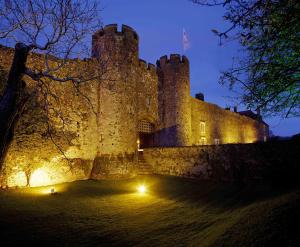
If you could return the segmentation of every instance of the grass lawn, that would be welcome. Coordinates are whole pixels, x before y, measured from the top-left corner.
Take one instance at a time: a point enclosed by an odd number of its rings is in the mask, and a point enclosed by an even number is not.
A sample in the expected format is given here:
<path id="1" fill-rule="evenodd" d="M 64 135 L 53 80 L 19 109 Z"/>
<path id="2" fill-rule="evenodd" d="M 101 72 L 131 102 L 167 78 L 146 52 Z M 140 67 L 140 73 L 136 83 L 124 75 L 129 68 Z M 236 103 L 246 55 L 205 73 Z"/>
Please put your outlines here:
<path id="1" fill-rule="evenodd" d="M 300 246 L 299 232 L 300 212 L 300 192 L 298 188 L 275 191 L 263 186 L 250 186 L 241 190 L 231 185 L 214 184 L 209 182 L 164 176 L 146 176 L 128 180 L 114 181 L 110 180 L 96 181 L 90 180 L 56 185 L 57 195 L 49 195 L 50 187 L 23 189 L 0 192 L 0 246 L 152 246 Z M 147 185 L 148 193 L 140 194 L 136 192 L 137 185 L 143 183 Z"/>

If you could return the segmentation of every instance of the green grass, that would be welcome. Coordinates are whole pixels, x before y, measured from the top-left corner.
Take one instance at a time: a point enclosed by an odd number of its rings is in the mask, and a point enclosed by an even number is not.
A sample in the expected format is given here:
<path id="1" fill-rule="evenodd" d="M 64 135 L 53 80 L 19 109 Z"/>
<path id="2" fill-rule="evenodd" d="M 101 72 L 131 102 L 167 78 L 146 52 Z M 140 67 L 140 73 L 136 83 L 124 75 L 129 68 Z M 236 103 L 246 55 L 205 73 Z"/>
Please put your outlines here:
<path id="1" fill-rule="evenodd" d="M 48 195 L 49 188 L 35 188 L 0 192 L 0 240 L 1 246 L 145 246 L 299 246 L 300 241 L 298 228 L 300 217 L 300 190 L 296 188 L 277 191 L 270 190 L 267 186 L 249 186 L 242 190 L 230 185 L 218 184 L 181 178 L 161 176 L 147 176 L 134 179 L 117 181 L 80 181 L 54 186 L 60 192 L 56 195 Z M 143 195 L 136 193 L 136 186 L 141 183 L 145 183 L 148 187 L 148 193 Z"/>

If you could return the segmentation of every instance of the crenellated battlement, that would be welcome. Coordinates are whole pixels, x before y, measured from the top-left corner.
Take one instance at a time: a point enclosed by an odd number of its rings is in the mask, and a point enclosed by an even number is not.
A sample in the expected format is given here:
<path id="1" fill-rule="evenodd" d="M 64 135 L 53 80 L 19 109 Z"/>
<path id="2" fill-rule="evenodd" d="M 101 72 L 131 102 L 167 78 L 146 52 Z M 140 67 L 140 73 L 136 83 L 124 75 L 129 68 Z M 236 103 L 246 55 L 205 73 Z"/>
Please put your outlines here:
<path id="1" fill-rule="evenodd" d="M 142 59 L 139 59 L 139 67 L 140 67 L 146 70 L 147 69 L 147 65 L 148 66 L 146 61 Z"/>
<path id="2" fill-rule="evenodd" d="M 147 71 L 148 70 L 152 72 L 156 73 L 156 66 L 154 64 L 148 63 Z"/>
<path id="3" fill-rule="evenodd" d="M 144 60 L 143 59 L 139 59 L 139 67 L 143 70 L 147 70 L 151 72 L 149 73 L 156 73 L 156 66 L 154 64 L 148 63 Z"/>
<path id="4" fill-rule="evenodd" d="M 122 25 L 121 27 L 121 31 L 118 31 L 118 25 L 116 24 L 110 24 L 103 27 L 103 28 L 99 30 L 94 33 L 93 38 L 102 37 L 100 36 L 109 35 L 115 35 L 120 36 L 124 35 L 124 36 L 132 38 L 138 41 L 138 35 L 136 31 L 132 28 L 126 25 Z"/>
<path id="5" fill-rule="evenodd" d="M 168 57 L 167 55 L 162 56 L 158 61 L 157 59 L 157 66 L 161 68 L 167 64 L 175 64 L 173 65 L 180 64 L 189 64 L 189 61 L 187 57 L 183 55 L 184 56 L 182 56 L 178 54 L 171 54 L 169 58 Z"/>
<path id="6" fill-rule="evenodd" d="M 137 41 L 138 39 L 138 35 L 136 31 L 132 28 L 126 25 L 122 25 L 121 32 L 126 35 L 131 36 L 133 36 Z"/>
<path id="7" fill-rule="evenodd" d="M 106 34 L 113 33 L 117 33 L 118 31 L 118 25 L 116 24 L 110 24 L 108 25 L 107 25 L 103 27 L 103 34 L 106 33 Z"/>
<path id="8" fill-rule="evenodd" d="M 105 26 L 101 29 L 95 32 L 92 38 L 92 57 L 99 57 L 100 55 L 110 57 L 113 59 L 120 59 L 118 60 L 131 59 L 137 61 L 138 55 L 138 35 L 134 29 L 126 25 L 121 25 L 121 31 L 118 31 L 118 24 L 111 24 Z M 121 57 L 120 54 L 124 54 Z"/>

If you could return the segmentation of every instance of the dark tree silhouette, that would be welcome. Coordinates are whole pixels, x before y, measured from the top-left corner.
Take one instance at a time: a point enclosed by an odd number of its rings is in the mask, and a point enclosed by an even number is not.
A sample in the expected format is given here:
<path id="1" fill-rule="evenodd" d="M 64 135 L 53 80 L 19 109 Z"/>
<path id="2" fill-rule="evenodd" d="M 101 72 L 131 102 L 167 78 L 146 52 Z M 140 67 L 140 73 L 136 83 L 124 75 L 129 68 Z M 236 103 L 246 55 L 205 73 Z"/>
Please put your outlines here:
<path id="1" fill-rule="evenodd" d="M 215 29 L 211 30 L 220 38 L 221 43 L 232 38 L 237 39 L 243 47 L 246 55 L 236 61 L 233 67 L 222 73 L 219 83 L 228 85 L 232 89 L 240 86 L 243 92 L 240 101 L 250 108 L 260 109 L 266 115 L 280 115 L 283 117 L 300 117 L 300 111 L 300 13 L 300 2 L 296 0 L 191 0 L 195 3 L 204 6 L 223 6 L 226 11 L 223 18 L 231 24 L 227 30 L 220 31 Z"/>

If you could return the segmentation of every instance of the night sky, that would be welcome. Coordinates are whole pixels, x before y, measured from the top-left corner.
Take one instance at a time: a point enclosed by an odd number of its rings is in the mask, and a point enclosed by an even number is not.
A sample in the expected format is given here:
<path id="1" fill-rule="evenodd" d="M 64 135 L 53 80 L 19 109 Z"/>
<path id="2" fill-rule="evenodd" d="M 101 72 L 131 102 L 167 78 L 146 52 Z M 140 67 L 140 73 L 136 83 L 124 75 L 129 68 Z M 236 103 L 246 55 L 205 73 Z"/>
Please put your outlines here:
<path id="1" fill-rule="evenodd" d="M 235 96 L 226 87 L 222 86 L 217 82 L 221 71 L 231 66 L 233 57 L 239 55 L 239 47 L 237 43 L 232 42 L 228 42 L 222 46 L 219 45 L 219 40 L 210 30 L 215 29 L 224 30 L 229 24 L 222 19 L 224 9 L 220 7 L 201 7 L 192 3 L 187 0 L 102 0 L 102 21 L 104 25 L 115 23 L 129 25 L 137 31 L 140 39 L 140 57 L 148 62 L 155 64 L 157 59 L 162 56 L 174 53 L 184 54 L 189 58 L 190 62 L 191 95 L 201 91 L 205 96 L 205 101 L 217 104 L 222 107 L 231 106 L 235 104 L 229 96 Z M 285 119 L 275 118 L 270 119 L 265 119 L 273 133 L 277 135 L 286 136 L 292 135 L 300 132 L 300 118 Z M 188 35 L 190 43 L 190 48 L 184 52 L 182 43 L 183 29 L 185 29 Z M 244 110 L 244 106 L 238 106 L 238 110 Z"/>

